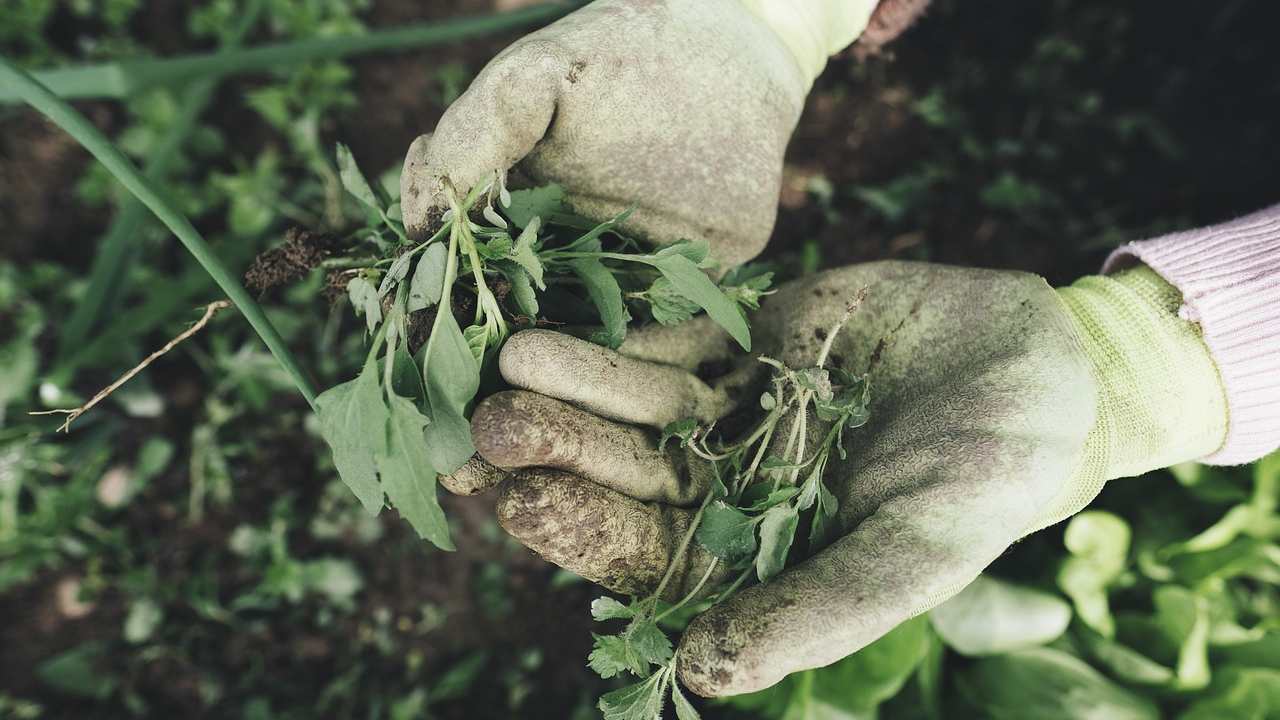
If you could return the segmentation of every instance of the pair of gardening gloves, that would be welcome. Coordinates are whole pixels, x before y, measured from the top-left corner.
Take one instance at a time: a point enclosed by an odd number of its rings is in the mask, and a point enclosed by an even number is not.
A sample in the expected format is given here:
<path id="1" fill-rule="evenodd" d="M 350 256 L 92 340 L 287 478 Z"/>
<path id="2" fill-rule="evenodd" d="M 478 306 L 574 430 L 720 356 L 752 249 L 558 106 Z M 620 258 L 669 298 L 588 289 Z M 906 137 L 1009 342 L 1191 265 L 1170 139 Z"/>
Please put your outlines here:
<path id="1" fill-rule="evenodd" d="M 754 350 L 797 369 L 813 366 L 827 334 L 865 288 L 865 301 L 832 344 L 829 364 L 870 379 L 870 422 L 845 436 L 848 458 L 831 460 L 823 481 L 839 501 L 837 541 L 766 583 L 745 589 L 692 620 L 678 648 L 678 673 L 687 688 L 708 697 L 767 688 L 789 673 L 830 664 L 955 594 L 1013 543 L 1084 508 L 1108 481 L 1209 454 L 1225 441 L 1227 414 L 1221 380 L 1196 327 L 1178 317 L 1180 293 L 1144 266 L 1055 290 L 1034 274 L 879 261 L 832 270 L 784 285 L 751 318 Z M 923 3 L 888 3 L 872 18 L 873 1 L 600 0 L 514 44 L 494 59 L 443 117 L 433 135 L 420 137 L 409 150 L 402 181 L 403 214 L 411 232 L 424 233 L 440 214 L 444 179 L 467 188 L 514 168 L 532 183 L 559 183 L 577 213 L 600 221 L 638 203 L 623 232 L 651 244 L 701 238 L 724 269 L 760 252 L 774 225 L 784 152 L 810 86 L 829 54 L 896 18 L 880 15 Z M 478 457 L 445 482 L 456 492 L 479 492 L 500 483 L 497 507 L 502 527 L 548 560 L 616 591 L 643 595 L 656 587 L 708 486 L 699 459 L 657 444 L 657 430 L 690 416 L 705 425 L 757 402 L 768 373 L 704 316 L 677 326 L 634 329 L 617 352 L 550 330 L 526 330 L 509 339 L 498 363 L 512 389 L 481 401 L 471 422 Z M 699 580 L 709 559 L 695 543 L 668 588 L 675 597 Z M 814 443 L 828 428 L 812 416 L 806 425 Z M 701 366 L 726 368 L 720 377 L 705 379 L 694 373 Z"/>

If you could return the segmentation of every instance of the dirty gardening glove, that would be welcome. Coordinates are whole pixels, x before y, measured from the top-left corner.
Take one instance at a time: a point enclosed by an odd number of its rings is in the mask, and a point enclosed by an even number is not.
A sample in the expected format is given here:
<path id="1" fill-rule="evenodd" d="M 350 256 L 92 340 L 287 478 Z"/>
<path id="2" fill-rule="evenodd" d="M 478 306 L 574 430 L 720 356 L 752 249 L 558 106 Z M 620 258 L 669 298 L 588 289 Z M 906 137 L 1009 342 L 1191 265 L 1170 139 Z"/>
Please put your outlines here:
<path id="1" fill-rule="evenodd" d="M 517 166 L 534 184 L 559 183 L 575 213 L 601 222 L 638 203 L 624 230 L 641 240 L 663 245 L 681 239 L 708 240 L 714 258 L 724 271 L 757 255 L 764 246 L 774 224 L 785 148 L 802 109 L 806 93 L 830 54 L 851 43 L 867 24 L 873 0 L 653 0 L 600 0 L 516 42 L 498 55 L 442 117 L 433 134 L 420 136 L 408 150 L 401 181 L 402 210 L 407 230 L 420 238 L 448 206 L 443 180 L 447 178 L 460 194 Z"/>
<path id="2" fill-rule="evenodd" d="M 796 369 L 813 366 L 823 339 L 861 287 L 868 291 L 864 305 L 835 339 L 829 364 L 871 376 L 871 421 L 846 435 L 847 461 L 833 456 L 823 480 L 839 501 L 836 542 L 764 584 L 743 590 L 695 619 L 683 636 L 678 657 L 680 680 L 704 697 L 742 693 L 769 687 L 787 674 L 835 662 L 958 592 L 1017 539 L 1070 516 L 1092 500 L 1106 481 L 1215 452 L 1226 436 L 1226 403 L 1216 368 L 1194 325 L 1178 319 L 1179 293 L 1144 266 L 1056 291 L 1034 275 L 886 261 L 831 271 L 784 286 L 752 319 L 758 349 Z M 688 520 L 708 481 L 681 454 L 657 452 L 652 429 L 690 415 L 708 423 L 742 402 L 754 404 L 761 390 L 736 369 L 722 382 L 706 384 L 687 370 L 727 354 L 728 340 L 703 319 L 634 334 L 617 353 L 559 334 L 536 330 L 514 335 L 499 359 L 502 373 L 518 390 L 492 396 L 477 408 L 472 428 L 476 447 L 491 463 L 518 471 L 501 489 L 497 512 L 502 526 L 546 558 L 619 592 L 651 592 Z M 708 559 L 698 550 L 676 574 L 674 585 L 697 580 Z M 814 439 L 826 428 L 810 417 Z"/>

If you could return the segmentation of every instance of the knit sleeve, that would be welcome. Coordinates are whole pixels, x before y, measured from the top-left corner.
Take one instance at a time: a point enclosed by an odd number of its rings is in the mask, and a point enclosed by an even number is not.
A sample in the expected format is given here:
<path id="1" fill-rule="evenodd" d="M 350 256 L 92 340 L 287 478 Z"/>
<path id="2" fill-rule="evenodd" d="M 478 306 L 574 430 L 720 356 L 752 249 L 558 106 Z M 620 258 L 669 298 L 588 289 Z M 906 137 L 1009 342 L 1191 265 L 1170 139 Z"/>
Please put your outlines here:
<path id="1" fill-rule="evenodd" d="M 1228 430 L 1224 446 L 1201 461 L 1209 464 L 1226 465 L 1249 463 L 1280 447 L 1280 204 L 1230 222 L 1127 244 L 1113 252 L 1103 270 L 1108 273 L 1140 262 L 1146 264 L 1183 294 L 1181 317 L 1200 326 L 1204 339 L 1218 367 L 1227 396 Z"/>

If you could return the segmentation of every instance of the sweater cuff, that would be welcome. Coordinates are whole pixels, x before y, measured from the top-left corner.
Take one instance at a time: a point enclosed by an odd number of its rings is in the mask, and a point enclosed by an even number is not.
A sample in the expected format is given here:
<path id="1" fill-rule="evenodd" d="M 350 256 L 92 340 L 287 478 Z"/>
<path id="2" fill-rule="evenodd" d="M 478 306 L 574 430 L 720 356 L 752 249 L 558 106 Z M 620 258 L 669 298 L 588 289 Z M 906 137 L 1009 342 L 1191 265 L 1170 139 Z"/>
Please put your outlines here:
<path id="1" fill-rule="evenodd" d="M 1115 251 L 1104 265 L 1105 273 L 1143 262 L 1183 294 L 1180 316 L 1200 326 L 1205 342 L 1218 367 L 1227 396 L 1228 430 L 1224 446 L 1200 461 L 1208 464 L 1231 465 L 1252 462 L 1280 447 L 1280 204 L 1227 223 L 1126 244 Z"/>

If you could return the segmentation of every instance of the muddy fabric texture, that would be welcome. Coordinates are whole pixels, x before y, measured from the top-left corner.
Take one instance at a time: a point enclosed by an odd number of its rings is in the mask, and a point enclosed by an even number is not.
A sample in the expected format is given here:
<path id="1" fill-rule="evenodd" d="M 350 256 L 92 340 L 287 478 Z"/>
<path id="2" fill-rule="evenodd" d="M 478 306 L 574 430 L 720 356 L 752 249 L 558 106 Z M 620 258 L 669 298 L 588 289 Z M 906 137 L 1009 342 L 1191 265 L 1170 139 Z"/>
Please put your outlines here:
<path id="1" fill-rule="evenodd" d="M 1014 542 L 1039 526 L 1048 514 L 1077 510 L 1084 479 L 1114 447 L 1096 443 L 1098 427 L 1158 423 L 1138 430 L 1158 435 L 1169 420 L 1148 412 L 1121 417 L 1124 408 L 1106 400 L 1117 382 L 1133 380 L 1139 393 L 1165 393 L 1170 379 L 1132 366 L 1147 362 L 1114 344 L 1100 352 L 1111 360 L 1100 364 L 1096 344 L 1107 339 L 1087 330 L 1086 312 L 1034 275 L 900 262 L 881 262 L 833 270 L 785 285 L 752 319 L 757 350 L 794 367 L 809 367 L 849 301 L 866 287 L 867 300 L 832 345 L 831 364 L 870 375 L 873 398 L 869 425 L 846 434 L 847 461 L 832 460 L 824 480 L 838 499 L 840 539 L 762 586 L 749 587 L 695 619 L 681 640 L 680 680 L 700 695 L 717 696 L 760 690 L 792 672 L 829 664 L 867 645 L 901 622 L 953 596 Z M 656 429 L 658 421 L 700 406 L 699 397 L 757 397 L 764 375 L 741 372 L 746 356 L 721 379 L 704 382 L 684 369 L 694 365 L 691 347 L 722 357 L 728 338 L 704 321 L 646 333 L 632 358 L 546 331 L 513 337 L 515 362 L 501 363 L 512 385 L 564 400 L 564 408 L 542 407 L 536 417 L 511 406 L 476 425 L 476 446 L 485 452 L 495 434 L 502 448 L 521 447 L 524 457 L 550 457 L 551 468 L 515 476 L 500 491 L 502 526 L 549 560 L 622 592 L 650 591 L 689 511 L 649 499 L 670 491 L 670 474 L 690 471 L 669 453 L 670 469 L 654 470 L 663 459 L 636 455 L 634 442 L 589 449 L 593 441 L 608 445 L 615 431 L 603 432 L 595 423 L 631 423 Z M 1123 313 L 1131 322 L 1152 322 L 1183 351 L 1193 338 L 1174 325 L 1176 310 L 1146 275 L 1108 280 L 1107 299 L 1141 304 Z M 1205 448 L 1173 443 L 1145 455 L 1102 464 L 1109 478 L 1191 458 Z M 680 583 L 695 582 L 708 559 L 696 546 L 679 571 Z M 597 412 L 589 437 L 547 439 L 585 425 L 573 405 Z M 590 480 L 563 457 L 564 449 L 599 461 Z M 684 367 L 645 362 L 664 343 Z M 810 416 L 810 440 L 816 444 L 826 427 Z M 640 474 L 626 468 L 633 462 L 650 469 Z M 1086 503 L 1102 484 L 1086 488 Z"/>
<path id="2" fill-rule="evenodd" d="M 636 206 L 623 231 L 653 245 L 688 239 L 709 241 L 714 259 L 726 270 L 759 254 L 771 234 L 776 215 L 785 149 L 803 107 L 809 81 L 776 32 L 736 0 L 600 0 L 516 42 L 493 59 L 442 117 L 433 134 L 421 136 L 408 150 L 401 182 L 401 201 L 406 227 L 414 237 L 427 233 L 448 205 L 443 195 L 445 178 L 462 193 L 515 167 L 534 183 L 560 183 L 574 212 L 599 221 Z"/>

